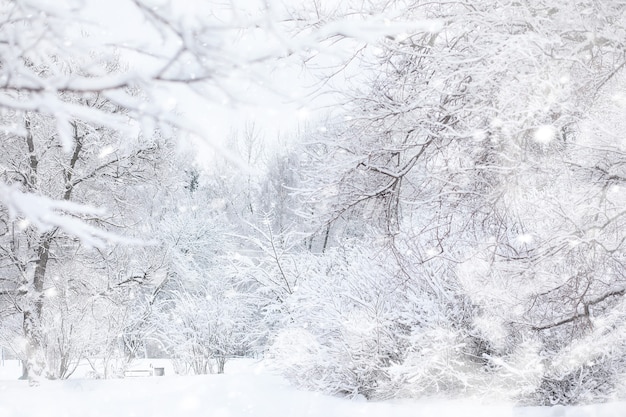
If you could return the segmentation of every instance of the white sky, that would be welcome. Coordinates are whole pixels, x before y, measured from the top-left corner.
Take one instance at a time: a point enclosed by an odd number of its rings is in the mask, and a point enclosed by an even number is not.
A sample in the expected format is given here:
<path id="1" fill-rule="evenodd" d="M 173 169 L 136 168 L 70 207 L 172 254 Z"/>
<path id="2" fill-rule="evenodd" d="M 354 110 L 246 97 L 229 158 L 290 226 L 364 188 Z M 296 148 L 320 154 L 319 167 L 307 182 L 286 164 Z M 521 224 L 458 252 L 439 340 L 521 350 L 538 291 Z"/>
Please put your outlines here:
<path id="1" fill-rule="evenodd" d="M 253 123 L 269 144 L 278 136 L 287 136 L 301 125 L 322 115 L 338 100 L 338 95 L 331 93 L 334 88 L 341 87 L 362 71 L 355 62 L 337 72 L 338 66 L 348 61 L 363 41 L 345 40 L 323 44 L 316 37 L 303 41 L 285 33 L 280 33 L 273 22 L 280 18 L 284 5 L 283 0 L 270 0 L 272 12 L 268 13 L 262 0 L 151 0 L 142 0 L 143 4 L 153 4 L 157 11 L 171 4 L 173 9 L 167 11 L 167 16 L 192 28 L 207 24 L 230 28 L 215 30 L 228 41 L 221 50 L 225 58 L 244 64 L 251 59 L 261 56 L 273 57 L 248 66 L 242 65 L 238 72 L 219 77 L 217 85 L 192 92 L 175 86 L 158 92 L 158 105 L 181 114 L 194 124 L 204 141 L 196 141 L 199 157 L 207 159 L 237 130 L 243 130 L 246 124 Z M 91 35 L 101 37 L 103 42 L 122 43 L 143 52 L 150 51 L 158 54 L 176 46 L 163 41 L 163 37 L 146 23 L 144 17 L 129 0 L 67 0 L 84 2 L 84 19 L 95 22 L 99 28 Z M 387 19 L 361 21 L 356 17 L 325 28 L 328 33 L 338 29 L 363 40 L 377 39 L 384 34 L 393 31 Z M 148 58 L 126 51 L 122 57 L 141 72 L 152 65 Z M 333 1 L 322 1 L 322 13 L 332 14 L 333 9 L 353 7 L 350 1 Z M 313 4 L 306 0 L 294 0 L 286 3 L 291 8 L 301 7 L 300 12 L 306 18 L 317 18 L 315 11 L 302 12 Z M 316 74 L 335 73 L 335 78 L 320 89 Z M 286 46 L 303 51 L 287 58 L 277 59 Z M 404 26 L 422 25 L 431 23 L 407 22 Z M 400 27 L 394 30 L 398 32 L 407 29 Z M 275 28 L 269 35 L 267 27 Z M 243 29 L 230 30 L 234 25 Z M 305 69 L 303 58 L 308 61 Z M 324 29 L 318 36 L 324 37 Z M 197 144 L 208 144 L 206 148 Z"/>
<path id="2" fill-rule="evenodd" d="M 166 106 L 199 123 L 210 146 L 202 154 L 207 158 L 213 151 L 213 145 L 218 144 L 232 134 L 233 130 L 241 129 L 248 123 L 253 123 L 270 143 L 273 137 L 292 131 L 322 110 L 316 110 L 330 104 L 333 100 L 327 95 L 314 100 L 311 94 L 316 83 L 315 78 L 303 68 L 300 56 L 293 56 L 287 59 L 276 60 L 272 59 L 254 65 L 227 79 L 222 79 L 219 86 L 223 91 L 208 87 L 208 93 L 196 94 L 176 88 L 161 93 L 163 102 Z M 159 34 L 154 32 L 127 0 L 110 0 L 106 2 L 95 0 L 86 0 L 84 19 L 96 22 L 102 29 L 97 35 L 110 42 L 123 42 L 143 50 L 166 48 Z M 262 2 L 255 0 L 236 1 L 237 10 L 233 11 L 231 2 L 222 2 L 222 9 L 215 9 L 215 2 L 204 2 L 196 0 L 176 0 L 175 4 L 180 14 L 179 19 L 192 20 L 202 15 L 202 5 L 211 4 L 211 10 L 204 10 L 204 15 L 216 21 L 223 19 L 230 22 L 234 20 L 245 26 L 251 21 L 267 18 L 257 11 L 262 8 Z M 271 53 L 280 47 L 276 37 L 269 36 L 262 30 L 242 30 L 237 33 L 232 49 L 245 58 Z M 145 66 L 144 58 L 138 61 L 133 57 L 130 61 L 136 60 L 130 65 Z M 155 8 L 164 5 L 166 0 L 154 0 Z M 326 58 L 338 60 L 334 52 Z"/>

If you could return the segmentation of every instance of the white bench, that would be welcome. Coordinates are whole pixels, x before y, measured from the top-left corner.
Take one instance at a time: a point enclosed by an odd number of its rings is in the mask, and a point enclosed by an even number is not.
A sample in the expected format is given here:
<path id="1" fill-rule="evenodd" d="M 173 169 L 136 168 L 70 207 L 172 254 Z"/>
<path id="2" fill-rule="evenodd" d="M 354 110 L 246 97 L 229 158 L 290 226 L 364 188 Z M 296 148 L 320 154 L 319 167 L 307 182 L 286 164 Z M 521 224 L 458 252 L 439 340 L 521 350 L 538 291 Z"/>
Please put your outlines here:
<path id="1" fill-rule="evenodd" d="M 150 368 L 148 369 L 133 369 L 124 371 L 124 376 L 127 377 L 150 377 L 154 375 L 153 371 L 154 370 Z"/>

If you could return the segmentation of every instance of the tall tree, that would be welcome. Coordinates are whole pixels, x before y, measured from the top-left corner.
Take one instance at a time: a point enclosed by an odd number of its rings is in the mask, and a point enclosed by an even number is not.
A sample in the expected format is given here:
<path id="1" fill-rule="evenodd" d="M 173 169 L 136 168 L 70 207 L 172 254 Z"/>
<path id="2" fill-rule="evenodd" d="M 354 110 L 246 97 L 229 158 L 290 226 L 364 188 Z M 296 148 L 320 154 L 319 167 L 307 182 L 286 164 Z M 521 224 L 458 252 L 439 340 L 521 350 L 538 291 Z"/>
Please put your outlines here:
<path id="1" fill-rule="evenodd" d="M 18 115 L 10 115 L 8 121 L 23 123 L 26 136 L 7 134 L 0 145 L 3 152 L 3 180 L 16 190 L 63 202 L 58 210 L 71 210 L 82 205 L 92 209 L 84 209 L 81 218 L 69 217 L 62 220 L 67 226 L 82 219 L 84 226 L 94 230 L 99 227 L 101 237 L 125 233 L 130 237 L 141 235 L 137 231 L 125 232 L 123 228 L 141 221 L 140 216 L 146 206 L 142 198 L 146 198 L 160 160 L 169 152 L 167 142 L 155 135 L 152 139 L 136 140 L 125 138 L 105 126 L 90 124 L 78 119 L 71 120 L 72 150 L 67 154 L 58 143 L 53 118 L 29 112 Z M 23 332 L 26 342 L 27 372 L 34 376 L 42 373 L 45 367 L 43 318 L 49 298 L 72 297 L 67 291 L 61 291 L 56 280 L 61 280 L 75 291 L 82 292 L 81 286 L 97 286 L 97 283 L 85 284 L 88 279 L 77 276 L 79 269 L 75 267 L 73 275 L 66 268 L 81 259 L 86 270 L 99 268 L 98 262 L 91 260 L 97 255 L 92 245 L 99 242 L 70 235 L 62 225 L 32 224 L 28 218 L 3 211 L 4 229 L 2 246 L 3 268 L 6 274 L 3 284 L 3 295 L 23 317 Z M 77 100 L 85 100 L 91 106 L 114 113 L 120 110 L 97 93 Z"/>
<path id="2" fill-rule="evenodd" d="M 518 364 L 522 357 L 541 366 L 532 366 L 523 395 L 538 401 L 574 402 L 583 400 L 585 395 L 603 395 L 606 386 L 601 384 L 618 358 L 594 361 L 590 369 L 583 362 L 564 368 L 565 358 L 597 324 L 618 313 L 623 293 L 621 272 L 622 242 L 618 230 L 621 216 L 605 193 L 619 178 L 618 147 L 584 135 L 579 126 L 610 81 L 624 65 L 623 41 L 612 34 L 623 30 L 623 3 L 598 4 L 593 2 L 553 5 L 539 0 L 525 3 L 484 1 L 472 3 L 412 2 L 402 5 L 396 16 L 439 19 L 446 23 L 438 32 L 413 31 L 366 46 L 360 55 L 371 81 L 348 92 L 342 119 L 313 134 L 315 144 L 307 148 L 313 171 L 306 176 L 309 211 L 318 222 L 320 235 L 339 247 L 345 239 L 369 242 L 374 232 L 387 247 L 392 270 L 416 293 L 438 306 L 429 313 L 440 316 L 464 348 L 447 372 L 461 375 L 473 365 L 505 374 L 507 361 Z M 433 384 L 442 374 L 404 368 L 408 392 Z M 598 163 L 577 163 L 588 150 L 611 153 L 609 168 Z M 412 337 L 406 352 L 424 353 L 426 347 Z M 599 347 L 587 357 L 606 357 L 605 347 Z M 473 384 L 449 385 L 452 390 L 469 389 Z M 584 373 L 583 389 L 571 379 Z M 396 360 L 410 362 L 409 355 Z M 543 365 L 540 357 L 551 359 Z"/>

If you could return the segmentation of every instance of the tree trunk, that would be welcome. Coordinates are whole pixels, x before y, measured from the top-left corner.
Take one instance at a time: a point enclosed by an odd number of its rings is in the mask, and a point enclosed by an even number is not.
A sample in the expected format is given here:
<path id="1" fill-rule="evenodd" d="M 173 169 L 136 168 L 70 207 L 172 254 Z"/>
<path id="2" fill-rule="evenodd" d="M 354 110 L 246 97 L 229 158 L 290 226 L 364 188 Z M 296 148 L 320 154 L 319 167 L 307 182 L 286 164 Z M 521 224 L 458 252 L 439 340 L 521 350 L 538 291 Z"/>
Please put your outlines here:
<path id="1" fill-rule="evenodd" d="M 41 344 L 42 338 L 40 320 L 29 310 L 23 311 L 23 330 L 26 341 L 26 359 L 22 377 L 29 380 L 29 385 L 34 386 L 38 385 L 45 368 L 45 362 Z"/>
<path id="2" fill-rule="evenodd" d="M 217 366 L 217 373 L 219 374 L 223 374 L 224 372 L 225 365 L 226 361 L 226 358 L 223 356 L 219 356 L 216 358 Z"/>
<path id="3" fill-rule="evenodd" d="M 32 280 L 32 286 L 28 282 L 26 297 L 25 295 L 26 304 L 23 309 L 23 321 L 22 326 L 26 343 L 26 356 L 25 367 L 22 378 L 28 379 L 30 385 L 38 385 L 39 381 L 45 370 L 46 366 L 42 343 L 43 339 L 42 324 L 41 324 L 43 309 L 43 291 L 46 273 L 49 257 L 50 245 L 55 231 L 51 231 L 42 236 L 37 253 L 37 261 Z"/>

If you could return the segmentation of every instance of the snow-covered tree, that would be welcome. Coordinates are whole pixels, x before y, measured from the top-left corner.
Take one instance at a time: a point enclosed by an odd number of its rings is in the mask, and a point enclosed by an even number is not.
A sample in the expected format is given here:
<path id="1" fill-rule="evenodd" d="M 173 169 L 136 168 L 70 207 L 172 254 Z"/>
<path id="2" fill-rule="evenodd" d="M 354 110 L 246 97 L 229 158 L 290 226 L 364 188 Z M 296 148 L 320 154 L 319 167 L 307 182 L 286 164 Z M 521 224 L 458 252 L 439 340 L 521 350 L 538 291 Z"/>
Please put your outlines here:
<path id="1" fill-rule="evenodd" d="M 105 292 L 115 278 L 97 272 L 108 259 L 102 259 L 93 245 L 102 245 L 104 238 L 113 239 L 124 234 L 138 243 L 138 238 L 149 239 L 139 229 L 131 228 L 142 222 L 142 217 L 149 209 L 144 200 L 150 198 L 150 192 L 159 187 L 156 182 L 160 162 L 168 157 L 170 152 L 167 140 L 156 134 L 151 138 L 132 139 L 121 135 L 103 125 L 91 124 L 79 119 L 70 121 L 72 145 L 71 152 L 66 153 L 56 137 L 55 120 L 51 117 L 31 112 L 20 114 L 10 114 L 4 117 L 5 123 L 21 123 L 27 136 L 10 133 L 5 134 L 0 145 L 2 149 L 2 174 L 4 183 L 21 196 L 36 195 L 54 203 L 57 211 L 44 215 L 51 217 L 56 214 L 62 221 L 57 225 L 38 222 L 26 214 L 3 210 L 2 217 L 4 228 L 2 236 L 2 251 L 4 276 L 3 296 L 23 318 L 23 335 L 27 342 L 25 356 L 28 360 L 28 373 L 41 374 L 46 360 L 41 355 L 49 348 L 42 345 L 71 336 L 65 332 L 73 325 L 69 315 L 88 309 L 91 302 L 79 299 L 83 297 L 91 298 Z M 91 106 L 114 113 L 120 109 L 96 94 L 76 100 L 87 100 Z M 42 324 L 58 315 L 65 316 L 56 324 L 68 326 L 57 334 Z M 75 235 L 67 233 L 67 228 L 79 222 L 82 231 L 96 231 L 94 235 Z M 38 200 L 31 201 L 29 210 L 38 210 Z M 73 217 L 62 217 L 66 211 L 75 213 Z M 60 343 L 55 349 L 64 349 Z"/>
<path id="2" fill-rule="evenodd" d="M 590 2 L 549 4 L 540 0 L 522 3 L 478 2 L 471 3 L 415 2 L 393 5 L 394 16 L 441 19 L 443 27 L 436 31 L 411 31 L 366 45 L 359 54 L 369 81 L 350 88 L 342 111 L 308 138 L 307 155 L 310 168 L 301 185 L 307 214 L 317 225 L 323 248 L 341 246 L 346 239 L 361 240 L 366 248 L 374 235 L 386 244 L 390 269 L 402 276 L 412 292 L 436 306 L 415 321 L 438 320 L 452 356 L 430 369 L 420 339 L 412 338 L 393 372 L 403 383 L 400 391 L 415 395 L 430 386 L 463 393 L 476 384 L 490 385 L 468 377 L 482 371 L 502 380 L 523 374 L 524 386 L 509 391 L 510 395 L 542 402 L 574 402 L 609 393 L 617 375 L 621 341 L 612 337 L 588 350 L 583 360 L 567 362 L 591 334 L 614 333 L 605 326 L 620 326 L 610 318 L 619 315 L 623 287 L 619 264 L 623 256 L 619 203 L 614 193 L 620 180 L 620 141 L 602 139 L 596 133 L 607 129 L 607 119 L 595 118 L 592 130 L 581 125 L 624 65 L 623 39 L 613 34 L 623 32 L 623 4 Z M 422 332 L 420 326 L 411 324 L 416 335 Z M 374 396 L 381 389 L 373 383 Z"/>

